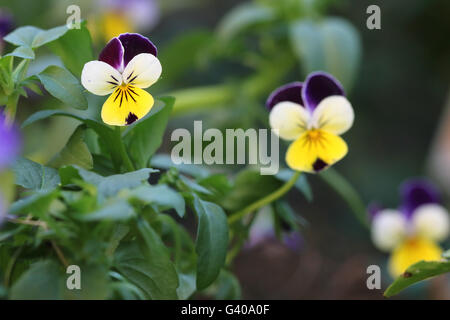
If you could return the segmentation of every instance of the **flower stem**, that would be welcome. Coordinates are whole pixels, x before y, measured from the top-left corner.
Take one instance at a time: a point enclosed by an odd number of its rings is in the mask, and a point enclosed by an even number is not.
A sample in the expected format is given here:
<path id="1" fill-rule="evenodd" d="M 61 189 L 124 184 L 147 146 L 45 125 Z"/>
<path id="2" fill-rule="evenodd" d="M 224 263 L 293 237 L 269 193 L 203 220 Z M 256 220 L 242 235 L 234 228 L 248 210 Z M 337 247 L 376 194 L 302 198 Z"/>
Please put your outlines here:
<path id="1" fill-rule="evenodd" d="M 271 203 L 280 198 L 284 195 L 292 188 L 299 177 L 301 173 L 296 171 L 288 181 L 278 189 L 272 193 L 261 199 L 253 203 L 241 210 L 229 216 L 228 221 L 230 225 L 241 219 L 245 216 Z"/>
<path id="2" fill-rule="evenodd" d="M 135 170 L 134 165 L 129 157 L 122 139 L 121 132 L 121 127 L 117 126 L 115 128 L 117 142 L 119 150 L 123 163 L 125 166 L 128 172 L 136 171 Z"/>
<path id="3" fill-rule="evenodd" d="M 339 194 L 352 210 L 357 220 L 366 228 L 370 228 L 365 205 L 358 193 L 352 185 L 340 174 L 332 168 L 330 168 L 323 172 L 319 175 L 325 182 Z"/>

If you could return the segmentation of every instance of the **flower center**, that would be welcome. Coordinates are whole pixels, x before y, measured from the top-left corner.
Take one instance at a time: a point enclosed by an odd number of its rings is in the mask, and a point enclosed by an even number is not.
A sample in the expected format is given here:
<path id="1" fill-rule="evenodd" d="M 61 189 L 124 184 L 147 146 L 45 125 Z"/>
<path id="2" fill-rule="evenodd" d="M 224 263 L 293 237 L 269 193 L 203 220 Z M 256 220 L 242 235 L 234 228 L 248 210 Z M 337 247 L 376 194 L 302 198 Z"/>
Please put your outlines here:
<path id="1" fill-rule="evenodd" d="M 312 130 L 308 130 L 307 134 L 308 138 L 311 142 L 316 142 L 321 139 L 321 134 L 320 130 L 314 129 L 310 129 Z"/>

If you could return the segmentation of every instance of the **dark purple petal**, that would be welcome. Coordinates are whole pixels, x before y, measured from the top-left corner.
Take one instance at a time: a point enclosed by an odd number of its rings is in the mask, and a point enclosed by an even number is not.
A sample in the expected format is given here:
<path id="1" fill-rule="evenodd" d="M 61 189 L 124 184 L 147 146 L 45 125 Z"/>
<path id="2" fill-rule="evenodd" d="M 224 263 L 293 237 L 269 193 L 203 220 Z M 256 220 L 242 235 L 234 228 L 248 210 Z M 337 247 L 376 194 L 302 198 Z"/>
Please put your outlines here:
<path id="1" fill-rule="evenodd" d="M 0 37 L 2 38 L 12 31 L 13 29 L 14 24 L 13 19 L 11 14 L 2 10 L 0 10 Z"/>
<path id="2" fill-rule="evenodd" d="M 368 205 L 367 210 L 369 217 L 370 220 L 373 220 L 378 213 L 384 209 L 381 205 L 375 202 L 373 202 Z"/>
<path id="3" fill-rule="evenodd" d="M 266 107 L 270 110 L 277 104 L 284 101 L 288 101 L 296 103 L 304 107 L 304 105 L 301 94 L 303 86 L 302 82 L 293 82 L 282 86 L 273 91 L 269 96 L 266 103 Z"/>
<path id="4" fill-rule="evenodd" d="M 434 185 L 428 181 L 419 179 L 409 180 L 403 183 L 400 188 L 401 198 L 402 196 L 402 204 L 401 209 L 407 217 L 411 217 L 415 209 L 424 204 L 435 203 L 440 203 L 440 193 Z"/>
<path id="5" fill-rule="evenodd" d="M 101 52 L 99 56 L 99 60 L 107 63 L 116 69 L 120 71 L 122 71 L 124 67 L 123 61 L 124 53 L 124 49 L 121 42 L 118 38 L 113 38 L 113 39 L 109 41 L 109 42 Z"/>
<path id="6" fill-rule="evenodd" d="M 143 53 L 149 53 L 157 57 L 157 49 L 155 45 L 147 38 L 139 34 L 135 33 L 126 33 L 122 34 L 118 37 L 122 44 L 124 49 L 124 68 L 128 64 L 130 60 L 137 55 Z"/>
<path id="7" fill-rule="evenodd" d="M 314 72 L 309 74 L 307 78 L 304 83 L 304 86 L 302 92 L 302 98 L 305 103 L 305 107 L 311 111 L 313 111 L 322 100 L 330 96 L 337 95 L 345 95 L 343 87 L 338 80 L 329 74 L 322 72 Z"/>
<path id="8" fill-rule="evenodd" d="M 19 132 L 17 128 L 13 125 L 8 124 L 6 121 L 6 117 L 0 111 L 0 170 L 6 167 L 19 155 L 21 148 L 21 140 Z"/>
<path id="9" fill-rule="evenodd" d="M 296 231 L 291 231 L 293 232 L 285 233 L 283 235 L 283 244 L 291 250 L 295 252 L 299 252 L 302 249 L 303 245 L 303 239 L 300 233 Z"/>

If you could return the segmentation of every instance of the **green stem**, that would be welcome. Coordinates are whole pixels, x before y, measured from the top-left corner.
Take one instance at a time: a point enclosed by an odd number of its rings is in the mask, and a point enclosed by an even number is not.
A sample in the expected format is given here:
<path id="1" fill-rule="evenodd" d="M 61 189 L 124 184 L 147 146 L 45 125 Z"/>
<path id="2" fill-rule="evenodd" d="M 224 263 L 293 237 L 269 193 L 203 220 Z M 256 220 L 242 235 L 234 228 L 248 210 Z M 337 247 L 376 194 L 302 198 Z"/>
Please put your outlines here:
<path id="1" fill-rule="evenodd" d="M 136 171 L 135 170 L 134 165 L 129 157 L 122 139 L 121 131 L 121 127 L 117 126 L 115 128 L 116 136 L 118 147 L 119 152 L 121 156 L 123 163 L 125 166 L 128 172 Z"/>
<path id="2" fill-rule="evenodd" d="M 272 193 L 261 199 L 253 203 L 241 210 L 229 216 L 228 221 L 230 225 L 241 219 L 245 216 L 271 203 L 280 198 L 284 195 L 292 188 L 302 172 L 295 172 L 289 180 L 282 186 L 278 189 Z"/>
<path id="3" fill-rule="evenodd" d="M 358 193 L 355 189 L 345 178 L 332 168 L 330 168 L 323 172 L 319 175 L 329 186 L 333 188 L 335 192 L 339 194 L 352 210 L 352 211 L 359 222 L 366 228 L 370 228 L 369 222 L 367 216 L 367 212 L 366 207 L 364 203 Z"/>

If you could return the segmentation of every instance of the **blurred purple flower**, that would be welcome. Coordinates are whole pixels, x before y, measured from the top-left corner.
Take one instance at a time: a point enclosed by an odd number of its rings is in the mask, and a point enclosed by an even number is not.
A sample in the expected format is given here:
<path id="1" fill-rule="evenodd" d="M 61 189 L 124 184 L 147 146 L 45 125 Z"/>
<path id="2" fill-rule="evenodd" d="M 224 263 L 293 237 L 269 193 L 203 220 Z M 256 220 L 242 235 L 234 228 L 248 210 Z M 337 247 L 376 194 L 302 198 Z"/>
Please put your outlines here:
<path id="1" fill-rule="evenodd" d="M 108 8 L 108 10 L 114 11 L 122 13 L 129 18 L 134 25 L 137 30 L 146 30 L 154 27 L 159 20 L 160 12 L 159 7 L 157 1 L 153 0 L 100 0 L 100 5 L 102 9 Z"/>
<path id="2" fill-rule="evenodd" d="M 413 179 L 404 182 L 400 188 L 400 192 L 402 199 L 402 204 L 400 210 L 404 213 L 407 218 L 411 218 L 414 211 L 420 206 L 426 204 L 439 204 L 441 200 L 440 194 L 436 187 L 430 182 L 426 180 L 420 179 Z"/>
<path id="3" fill-rule="evenodd" d="M 276 236 L 274 228 L 274 224 L 271 212 L 266 212 L 264 211 L 259 213 L 250 230 L 248 239 L 245 247 L 249 249 L 256 247 L 267 242 L 274 241 L 279 241 Z M 303 246 L 303 239 L 301 235 L 297 230 L 293 230 L 291 227 L 284 223 L 282 223 L 281 228 L 281 239 L 280 243 L 289 249 L 295 252 L 299 252 Z"/>
<path id="4" fill-rule="evenodd" d="M 303 247 L 303 239 L 301 235 L 298 231 L 293 231 L 289 232 L 284 232 L 282 241 L 285 246 L 294 252 L 299 252 Z"/>
<path id="5" fill-rule="evenodd" d="M 2 111 L 0 111 L 0 171 L 6 167 L 19 155 L 21 148 L 21 139 L 20 134 L 16 126 L 12 125 L 8 123 L 6 118 Z"/>
<path id="6" fill-rule="evenodd" d="M 4 43 L 3 38 L 9 33 L 13 30 L 13 24 L 14 26 L 12 15 L 3 9 L 0 9 L 0 53 L 4 52 L 3 51 Z"/>

